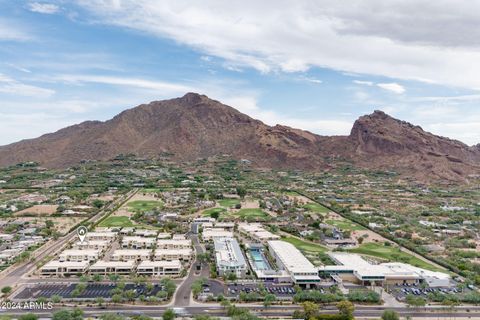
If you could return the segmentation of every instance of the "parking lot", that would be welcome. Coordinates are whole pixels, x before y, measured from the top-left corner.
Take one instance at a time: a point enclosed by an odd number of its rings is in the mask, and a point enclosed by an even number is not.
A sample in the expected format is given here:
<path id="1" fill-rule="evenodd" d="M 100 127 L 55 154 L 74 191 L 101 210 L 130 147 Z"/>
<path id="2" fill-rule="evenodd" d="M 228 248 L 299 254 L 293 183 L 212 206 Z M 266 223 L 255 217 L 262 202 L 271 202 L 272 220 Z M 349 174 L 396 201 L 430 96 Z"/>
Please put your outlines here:
<path id="1" fill-rule="evenodd" d="M 37 299 L 41 297 L 50 298 L 56 295 L 66 299 L 72 298 L 81 299 L 93 299 L 100 297 L 107 299 L 111 298 L 112 294 L 111 291 L 116 288 L 116 284 L 87 284 L 86 288 L 82 293 L 75 297 L 72 297 L 72 292 L 76 289 L 76 284 L 44 284 L 40 285 L 34 285 L 25 288 L 17 294 L 14 298 L 23 300 L 26 299 Z M 124 289 L 122 291 L 134 290 L 137 298 L 141 295 L 148 296 L 153 296 L 157 294 L 157 292 L 163 289 L 160 285 L 155 284 L 152 291 L 148 292 L 145 285 L 126 284 Z"/>
<path id="2" fill-rule="evenodd" d="M 403 285 L 390 286 L 389 290 L 398 300 L 403 301 L 407 295 L 411 295 L 420 296 L 426 297 L 429 293 L 452 294 L 459 294 L 465 291 L 456 287 L 448 288 L 441 288 L 443 287 L 435 288 L 429 288 L 431 287 L 423 288 L 417 284 L 405 284 Z"/>
<path id="3" fill-rule="evenodd" d="M 237 297 L 242 292 L 248 293 L 255 292 L 259 293 L 262 287 L 257 284 L 242 284 L 236 283 L 238 284 L 231 284 L 227 285 L 225 294 L 229 297 Z M 278 297 L 282 297 L 286 298 L 291 297 L 296 293 L 292 285 L 283 285 L 265 284 L 264 287 L 267 292 L 274 294 Z"/>

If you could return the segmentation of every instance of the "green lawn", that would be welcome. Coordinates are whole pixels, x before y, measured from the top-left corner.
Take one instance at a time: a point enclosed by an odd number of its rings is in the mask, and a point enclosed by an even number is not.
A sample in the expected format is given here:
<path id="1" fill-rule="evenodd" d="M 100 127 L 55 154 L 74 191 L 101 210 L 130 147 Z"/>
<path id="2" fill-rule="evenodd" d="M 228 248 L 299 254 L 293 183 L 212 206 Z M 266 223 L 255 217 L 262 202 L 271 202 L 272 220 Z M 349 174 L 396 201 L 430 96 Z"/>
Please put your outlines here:
<path id="1" fill-rule="evenodd" d="M 361 230 L 366 230 L 363 226 L 356 224 L 348 220 L 344 219 L 345 220 L 327 220 L 326 223 L 336 227 L 343 230 L 348 230 L 352 231 Z"/>
<path id="2" fill-rule="evenodd" d="M 281 239 L 292 244 L 298 249 L 303 252 L 308 253 L 312 253 L 314 254 L 327 252 L 328 250 L 327 248 L 319 244 L 318 244 L 307 242 L 297 238 L 289 236 Z"/>
<path id="3" fill-rule="evenodd" d="M 226 209 L 224 208 L 211 208 L 202 212 L 202 215 L 210 217 L 212 213 L 217 212 L 221 215 L 226 212 Z"/>
<path id="4" fill-rule="evenodd" d="M 161 201 L 147 200 L 135 200 L 137 201 L 132 201 L 127 203 L 127 207 L 133 211 L 136 212 L 143 212 L 152 210 L 156 208 L 158 208 L 158 209 L 162 208 L 163 204 Z"/>
<path id="5" fill-rule="evenodd" d="M 227 208 L 232 207 L 238 204 L 240 204 L 240 200 L 238 199 L 220 199 L 222 200 L 218 200 L 219 205 Z"/>
<path id="6" fill-rule="evenodd" d="M 260 209 L 256 208 L 252 208 L 250 209 L 241 209 L 237 212 L 234 215 L 243 219 L 250 220 L 263 220 L 265 221 L 270 219 L 270 217 L 267 213 Z"/>
<path id="7" fill-rule="evenodd" d="M 328 213 L 330 210 L 321 205 L 317 203 L 315 203 L 311 202 L 313 203 L 308 203 L 303 206 L 306 209 L 313 212 L 323 214 L 321 215 Z"/>
<path id="8" fill-rule="evenodd" d="M 134 227 L 135 225 L 128 217 L 124 216 L 110 216 L 100 222 L 99 227 Z"/>
<path id="9" fill-rule="evenodd" d="M 396 247 L 392 246 L 386 246 L 382 243 L 365 243 L 356 248 L 348 250 L 349 252 L 372 256 L 391 261 L 407 263 L 418 267 L 434 271 L 446 271 L 433 265 L 407 253 L 402 251 Z"/>
<path id="10" fill-rule="evenodd" d="M 160 188 L 144 188 L 140 190 L 140 193 L 158 193 L 162 191 Z"/>

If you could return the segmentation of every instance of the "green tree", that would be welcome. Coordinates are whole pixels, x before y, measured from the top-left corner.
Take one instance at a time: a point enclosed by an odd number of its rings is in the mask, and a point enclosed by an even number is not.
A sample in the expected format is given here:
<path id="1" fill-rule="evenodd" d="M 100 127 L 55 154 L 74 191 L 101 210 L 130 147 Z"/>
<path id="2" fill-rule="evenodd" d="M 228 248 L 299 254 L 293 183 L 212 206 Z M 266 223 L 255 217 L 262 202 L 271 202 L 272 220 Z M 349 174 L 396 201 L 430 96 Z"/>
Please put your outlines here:
<path id="1" fill-rule="evenodd" d="M 95 274 L 94 276 L 93 274 L 92 280 L 96 282 L 101 282 L 103 280 L 103 276 L 99 274 Z"/>
<path id="2" fill-rule="evenodd" d="M 400 318 L 397 312 L 396 312 L 392 310 L 385 310 L 382 315 L 381 318 L 383 320 L 399 320 Z"/>
<path id="3" fill-rule="evenodd" d="M 124 294 L 125 299 L 127 299 L 129 301 L 134 301 L 136 296 L 136 292 L 133 290 L 125 290 L 123 296 Z"/>
<path id="4" fill-rule="evenodd" d="M 406 296 L 406 301 L 409 306 L 418 307 L 422 307 L 426 305 L 426 301 L 424 298 L 415 296 L 415 295 L 410 294 Z"/>
<path id="5" fill-rule="evenodd" d="M 18 320 L 38 320 L 38 315 L 32 313 L 28 313 L 23 315 L 22 315 L 18 317 Z"/>
<path id="6" fill-rule="evenodd" d="M 237 280 L 237 275 L 234 273 L 232 272 L 228 274 L 227 278 L 229 281 L 233 281 Z"/>
<path id="7" fill-rule="evenodd" d="M 95 300 L 98 306 L 102 306 L 103 305 L 105 301 L 103 297 L 97 297 Z"/>
<path id="8" fill-rule="evenodd" d="M 164 320 L 174 320 L 176 315 L 175 316 L 175 312 L 171 309 L 168 309 L 163 313 L 162 318 Z"/>
<path id="9" fill-rule="evenodd" d="M 165 278 L 160 281 L 160 284 L 164 286 L 169 298 L 172 297 L 175 292 L 176 288 L 176 284 L 175 283 L 172 279 L 168 278 Z"/>
<path id="10" fill-rule="evenodd" d="M 115 284 L 119 279 L 120 277 L 118 275 L 114 274 L 109 274 L 108 276 L 110 281 L 114 282 Z"/>
<path id="11" fill-rule="evenodd" d="M 10 286 L 6 286 L 2 288 L 1 291 L 5 296 L 9 295 L 11 293 L 12 289 Z"/>
<path id="12" fill-rule="evenodd" d="M 272 303 L 276 301 L 276 296 L 273 294 L 269 294 L 265 295 L 263 303 L 264 307 L 267 307 L 271 305 Z"/>
<path id="13" fill-rule="evenodd" d="M 111 297 L 111 301 L 115 304 L 122 302 L 122 300 L 123 300 L 121 295 L 119 294 L 115 294 Z"/>
<path id="14" fill-rule="evenodd" d="M 245 188 L 241 186 L 237 186 L 236 189 L 237 194 L 243 199 L 246 196 L 247 192 L 246 188 Z"/>
<path id="15" fill-rule="evenodd" d="M 52 302 L 57 304 L 61 302 L 62 298 L 60 295 L 52 295 L 51 298 Z"/>
<path id="16" fill-rule="evenodd" d="M 118 282 L 117 284 L 117 288 L 121 289 L 121 290 L 125 289 L 126 284 L 124 283 L 126 282 L 121 281 L 123 282 Z"/>
<path id="17" fill-rule="evenodd" d="M 154 288 L 154 287 L 153 283 L 149 282 L 147 282 L 145 288 L 146 286 L 146 291 L 148 292 L 152 292 Z"/>
<path id="18" fill-rule="evenodd" d="M 219 210 L 214 210 L 210 213 L 210 217 L 215 219 L 218 220 L 218 219 L 220 215 L 220 214 Z"/>
<path id="19" fill-rule="evenodd" d="M 222 300 L 220 303 L 220 305 L 225 309 L 227 309 L 231 306 L 231 302 L 229 300 L 225 299 L 226 300 Z"/>
<path id="20" fill-rule="evenodd" d="M 349 319 L 352 319 L 353 317 L 353 313 L 355 308 L 352 302 L 345 300 L 337 303 L 337 309 L 338 309 L 340 314 Z"/>
<path id="21" fill-rule="evenodd" d="M 75 308 L 71 310 L 64 309 L 53 313 L 52 320 L 83 320 L 83 312 L 80 308 Z"/>
<path id="22" fill-rule="evenodd" d="M 110 313 L 104 313 L 106 314 L 102 314 L 100 317 L 101 320 L 124 320 L 127 318 L 121 315 Z"/>
<path id="23" fill-rule="evenodd" d="M 318 314 L 319 308 L 318 304 L 311 302 L 307 301 L 302 303 L 303 311 L 304 309 L 305 318 L 308 319 L 315 317 Z"/>

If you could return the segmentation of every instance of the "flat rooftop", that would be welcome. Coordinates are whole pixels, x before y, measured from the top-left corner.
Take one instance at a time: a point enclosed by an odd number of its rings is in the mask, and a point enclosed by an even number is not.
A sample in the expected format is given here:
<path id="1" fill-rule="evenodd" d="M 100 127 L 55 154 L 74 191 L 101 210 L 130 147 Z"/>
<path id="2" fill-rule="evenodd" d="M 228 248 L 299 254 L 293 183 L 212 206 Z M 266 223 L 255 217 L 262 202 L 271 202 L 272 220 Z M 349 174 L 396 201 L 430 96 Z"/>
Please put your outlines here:
<path id="1" fill-rule="evenodd" d="M 239 226 L 239 230 L 253 235 L 259 238 L 260 239 L 278 239 L 281 238 L 277 235 L 276 235 L 265 229 L 263 225 L 258 223 L 240 223 Z"/>
<path id="2" fill-rule="evenodd" d="M 113 252 L 114 257 L 116 255 L 149 255 L 153 252 L 152 251 L 151 249 L 118 249 Z"/>
<path id="3" fill-rule="evenodd" d="M 106 240 L 88 240 L 81 242 L 82 241 L 78 241 L 74 244 L 77 246 L 90 246 L 88 245 L 97 246 L 101 246 L 105 245 L 105 246 L 110 244 L 110 241 Z"/>
<path id="4" fill-rule="evenodd" d="M 284 241 L 278 240 L 272 240 L 267 243 L 275 253 L 278 258 L 282 263 L 290 274 L 295 273 L 318 273 L 318 269 L 292 244 Z"/>
<path id="5" fill-rule="evenodd" d="M 205 228 L 203 231 L 203 237 L 233 237 L 233 232 L 229 230 L 226 230 L 222 228 Z"/>
<path id="6" fill-rule="evenodd" d="M 66 249 L 60 253 L 60 255 L 79 256 L 91 255 L 92 256 L 97 256 L 100 254 L 100 250 L 98 249 L 87 249 L 83 250 L 77 249 Z"/>
<path id="7" fill-rule="evenodd" d="M 125 268 L 133 268 L 135 264 L 135 262 L 133 261 L 124 261 L 126 262 L 120 261 L 97 261 L 97 262 L 93 264 L 90 268 L 112 268 L 116 267 Z"/>
<path id="8" fill-rule="evenodd" d="M 156 249 L 155 251 L 155 255 L 168 254 L 179 254 L 184 255 L 191 254 L 193 253 L 192 249 L 184 248 L 182 249 Z"/>
<path id="9" fill-rule="evenodd" d="M 124 238 L 123 236 L 122 242 L 138 242 L 149 243 L 153 243 L 157 240 L 155 238 L 151 237 L 132 236 L 131 236 L 125 236 Z"/>
<path id="10" fill-rule="evenodd" d="M 88 261 L 64 261 L 52 260 L 44 265 L 41 269 L 59 268 L 64 267 L 76 268 L 76 267 L 80 268 L 84 268 L 88 267 L 89 263 Z"/>
<path id="11" fill-rule="evenodd" d="M 215 238 L 214 243 L 216 259 L 217 263 L 221 265 L 234 266 L 246 266 L 246 261 L 244 257 L 240 247 L 236 239 L 232 237 L 225 237 L 223 238 Z"/>
<path id="12" fill-rule="evenodd" d="M 158 239 L 157 241 L 157 245 L 161 246 L 162 245 L 176 245 L 187 246 L 191 246 L 192 244 L 191 240 L 185 239 Z"/>
<path id="13" fill-rule="evenodd" d="M 97 232 L 87 232 L 86 237 L 86 238 L 97 237 L 116 237 L 117 233 L 118 232 L 108 231 L 99 231 Z"/>
<path id="14" fill-rule="evenodd" d="M 160 261 L 144 261 L 140 262 L 137 269 L 142 268 L 160 267 L 167 268 L 181 268 L 182 266 L 180 261 L 179 260 L 165 261 L 167 260 L 162 260 Z"/>

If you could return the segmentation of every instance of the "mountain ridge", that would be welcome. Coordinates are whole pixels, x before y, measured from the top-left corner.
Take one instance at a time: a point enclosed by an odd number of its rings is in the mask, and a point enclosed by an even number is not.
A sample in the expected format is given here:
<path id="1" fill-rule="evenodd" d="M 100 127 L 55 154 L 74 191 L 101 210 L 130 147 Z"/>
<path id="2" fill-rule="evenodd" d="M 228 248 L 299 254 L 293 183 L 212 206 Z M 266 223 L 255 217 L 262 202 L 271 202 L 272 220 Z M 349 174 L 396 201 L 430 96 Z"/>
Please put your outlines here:
<path id="1" fill-rule="evenodd" d="M 254 166 L 284 169 L 324 170 L 329 168 L 326 158 L 339 157 L 351 161 L 354 165 L 370 169 L 395 169 L 403 174 L 420 180 L 443 179 L 459 181 L 464 180 L 471 174 L 478 174 L 480 163 L 480 145 L 470 147 L 459 141 L 437 136 L 425 131 L 421 127 L 394 118 L 381 111 L 377 110 L 356 120 L 348 136 L 322 136 L 307 131 L 278 124 L 270 126 L 218 101 L 196 93 L 187 93 L 183 97 L 152 102 L 128 109 L 105 121 L 87 121 L 32 139 L 24 140 L 0 147 L 0 167 L 27 161 L 35 161 L 46 167 L 66 167 L 77 164 L 82 160 L 108 160 L 119 154 L 133 153 L 143 157 L 155 157 L 164 152 L 172 153 L 174 160 L 189 161 L 227 153 L 238 159 L 245 158 L 251 160 Z"/>

